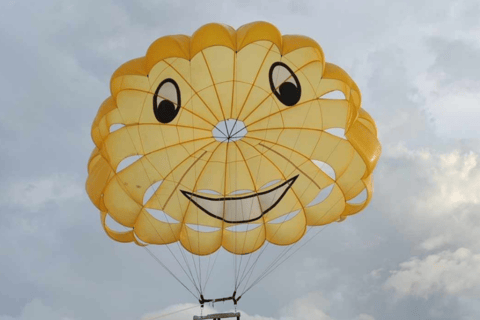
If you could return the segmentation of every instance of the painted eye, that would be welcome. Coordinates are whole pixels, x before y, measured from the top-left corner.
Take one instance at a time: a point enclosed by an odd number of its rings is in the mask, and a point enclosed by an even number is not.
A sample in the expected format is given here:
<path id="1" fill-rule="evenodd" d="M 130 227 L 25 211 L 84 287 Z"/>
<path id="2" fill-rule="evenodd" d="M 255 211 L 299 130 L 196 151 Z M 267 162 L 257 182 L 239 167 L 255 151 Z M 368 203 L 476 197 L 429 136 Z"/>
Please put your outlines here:
<path id="1" fill-rule="evenodd" d="M 181 105 L 181 99 L 180 90 L 177 83 L 172 79 L 169 78 L 162 81 L 157 88 L 154 95 L 153 100 L 153 110 L 156 118 L 159 122 L 164 123 L 169 123 L 176 117 L 179 112 Z"/>
<path id="2" fill-rule="evenodd" d="M 297 77 L 293 71 L 285 64 L 281 62 L 276 62 L 272 64 L 269 72 L 269 76 L 270 86 L 272 91 L 275 95 L 284 105 L 288 106 L 292 106 L 296 104 L 300 99 L 301 95 L 301 88 L 300 83 Z"/>

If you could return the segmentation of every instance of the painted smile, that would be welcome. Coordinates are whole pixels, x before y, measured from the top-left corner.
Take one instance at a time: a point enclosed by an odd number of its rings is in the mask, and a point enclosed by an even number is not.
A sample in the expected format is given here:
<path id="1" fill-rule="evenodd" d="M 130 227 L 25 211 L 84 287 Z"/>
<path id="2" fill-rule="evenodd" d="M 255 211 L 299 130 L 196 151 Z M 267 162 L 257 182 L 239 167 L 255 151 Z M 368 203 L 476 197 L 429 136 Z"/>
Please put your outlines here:
<path id="1" fill-rule="evenodd" d="M 279 203 L 298 177 L 297 175 L 264 191 L 253 193 L 234 196 L 222 197 L 208 196 L 192 193 L 187 191 L 181 190 L 182 194 L 186 197 L 201 210 L 207 214 L 217 219 L 230 223 L 245 223 L 254 221 L 260 218 L 271 210 Z"/>

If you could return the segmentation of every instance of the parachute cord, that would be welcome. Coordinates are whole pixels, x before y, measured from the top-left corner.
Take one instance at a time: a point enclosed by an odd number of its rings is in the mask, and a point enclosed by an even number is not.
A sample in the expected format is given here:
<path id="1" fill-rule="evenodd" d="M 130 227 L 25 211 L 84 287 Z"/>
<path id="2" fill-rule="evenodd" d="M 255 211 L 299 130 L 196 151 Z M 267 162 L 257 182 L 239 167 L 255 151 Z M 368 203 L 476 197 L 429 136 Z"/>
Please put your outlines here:
<path id="1" fill-rule="evenodd" d="M 198 297 L 182 282 L 172 271 L 155 256 L 147 247 L 143 247 L 150 255 L 151 256 L 171 275 L 187 290 L 198 300 Z"/>
<path id="2" fill-rule="evenodd" d="M 250 280 L 251 275 L 252 276 L 254 268 L 256 265 L 261 254 L 264 250 L 263 249 L 257 258 L 257 259 L 250 269 L 252 270 L 248 278 L 244 288 L 245 288 Z M 239 296 L 241 296 L 248 290 L 250 290 L 252 286 L 258 283 L 257 281 L 261 276 L 261 280 L 265 277 L 262 277 L 265 273 L 265 270 L 260 276 L 260 277 L 256 279 L 250 287 L 246 288 L 244 292 Z M 279 257 L 281 258 L 284 254 L 288 253 L 293 246 L 292 246 L 286 250 L 284 248 L 284 251 L 280 253 Z M 333 150 L 332 150 L 327 158 L 327 160 L 336 149 L 337 148 L 340 141 L 339 141 Z M 294 144 L 294 148 L 298 142 L 300 135 L 301 134 L 299 134 Z M 277 258 L 272 262 L 274 266 L 276 264 L 275 263 L 279 261 L 277 256 Z M 316 92 L 321 83 L 321 81 L 320 80 L 315 90 L 315 92 Z M 275 233 L 276 234 L 283 225 L 283 223 L 277 230 Z M 288 159 L 288 162 L 292 162 L 290 160 L 293 154 L 293 152 L 290 156 L 290 159 Z M 269 241 L 264 248 L 269 247 L 267 246 L 271 243 Z M 307 118 L 305 118 L 303 123 L 304 125 Z M 307 189 L 305 189 L 305 191 L 301 194 L 303 195 Z M 270 266 L 266 269 L 268 270 L 272 264 L 270 264 Z M 263 141 L 261 141 L 260 144 L 261 146 Z M 268 125 L 269 121 L 267 124 L 267 128 L 268 130 Z M 269 149 L 273 151 L 272 149 L 267 147 Z M 243 277 L 241 281 L 242 283 L 243 279 Z M 310 104 L 311 108 L 312 104 Z M 310 181 L 311 185 L 312 181 Z M 299 200 L 298 196 L 297 199 Z M 337 201 L 338 202 L 341 198 Z M 267 274 L 269 274 L 268 271 Z M 322 217 L 324 216 L 323 214 Z M 308 234 L 308 229 L 307 232 Z"/>
<path id="3" fill-rule="evenodd" d="M 145 319 L 148 320 L 154 320 L 166 317 L 167 316 L 168 316 L 182 312 L 195 308 L 199 308 L 198 307 L 197 305 L 190 307 L 179 310 L 178 310 L 174 312 L 169 313 L 160 315 L 153 318 Z M 203 313 L 203 308 L 202 311 Z"/>
<path id="4" fill-rule="evenodd" d="M 236 57 L 237 56 L 236 52 L 233 56 L 234 63 L 233 66 L 234 66 L 233 75 L 232 98 L 232 102 L 230 110 L 230 116 L 232 115 L 233 107 L 233 95 L 235 92 L 235 88 L 237 87 L 236 82 L 237 60 Z M 238 154 L 239 153 L 235 152 L 235 190 L 238 190 L 238 161 Z M 234 258 L 234 279 L 235 277 L 234 287 L 236 287 L 237 283 L 237 256 L 235 253 Z M 237 225 L 235 225 L 235 244 L 234 246 L 236 249 L 237 245 Z M 235 205 L 235 216 L 237 216 L 237 208 Z M 232 143 L 233 141 L 236 149 L 237 147 L 236 142 L 232 140 Z M 242 213 L 243 211 L 243 204 L 244 203 L 240 202 L 242 206 Z M 233 126 L 232 129 L 229 135 L 233 132 Z"/>
<path id="5" fill-rule="evenodd" d="M 248 267 L 248 265 L 249 261 L 248 260 L 244 270 L 244 271 L 237 287 L 236 290 L 238 290 L 238 289 L 248 275 L 248 277 L 247 284 L 249 280 L 251 275 L 252 274 L 257 263 L 263 253 L 268 246 L 268 242 L 261 250 L 257 255 L 256 259 L 254 261 L 250 267 L 249 269 Z M 250 260 L 250 259 L 251 258 L 247 259 Z M 247 269 L 249 270 L 247 271 L 246 271 Z"/>
<path id="6" fill-rule="evenodd" d="M 191 270 L 190 266 L 188 262 L 188 259 L 185 254 L 182 248 L 181 249 L 179 244 L 178 246 L 179 248 L 179 252 L 180 252 L 182 256 L 184 261 L 188 268 L 188 270 L 192 278 L 193 280 L 194 278 L 194 276 Z M 196 288 L 199 293 L 200 295 L 201 293 L 201 291 L 197 286 L 195 281 L 192 281 L 195 285 Z M 177 243 L 178 245 L 178 242 Z"/>
<path id="7" fill-rule="evenodd" d="M 198 292 L 200 293 L 200 292 L 195 281 L 191 272 L 190 266 L 186 260 L 184 259 L 187 267 L 192 277 L 193 278 L 190 278 L 180 262 L 178 260 L 169 247 L 167 245 L 167 248 L 174 258 L 187 277 L 192 283 L 195 287 Z M 157 234 L 162 240 L 163 242 L 163 238 L 158 231 L 153 225 L 150 219 L 147 215 L 144 216 L 148 219 L 146 219 L 150 224 L 153 228 Z M 132 135 L 128 129 L 127 131 L 128 135 L 133 145 L 135 145 Z M 149 179 L 150 181 L 150 177 L 148 174 L 144 164 L 142 163 L 141 163 L 145 173 Z M 126 123 L 121 113 L 120 112 L 120 116 L 122 120 L 122 122 Z M 170 160 L 168 152 L 167 151 L 167 156 L 169 164 L 170 164 Z M 182 252 L 180 246 L 177 241 L 177 246 L 179 247 L 179 251 Z M 173 229 L 172 228 L 169 224 L 171 232 L 173 233 Z M 138 154 L 142 154 L 137 150 L 136 150 Z M 204 156 L 202 154 L 200 157 Z M 150 250 L 149 253 L 151 254 Z M 164 140 L 163 136 L 162 137 Z"/>
<path id="8" fill-rule="evenodd" d="M 296 243 L 295 245 L 285 248 L 270 264 L 265 271 L 262 272 L 259 277 L 252 281 L 256 284 L 258 279 L 261 278 L 263 279 L 265 274 L 270 268 L 287 254 L 291 249 L 295 247 Z M 259 255 L 246 274 L 250 273 L 246 282 L 244 288 L 242 295 L 248 290 L 252 287 L 252 285 L 247 288 L 247 286 L 253 273 L 255 267 L 261 254 L 265 251 L 265 249 L 269 246 L 270 242 L 268 242 L 262 250 Z M 340 141 L 336 145 L 334 149 L 332 150 L 327 158 L 328 159 L 331 155 L 337 148 Z M 334 205 L 326 213 L 317 219 L 318 222 Z M 279 229 L 275 233 L 276 234 L 283 225 L 283 222 Z M 301 196 L 305 193 L 308 188 L 307 187 Z M 342 199 L 343 198 L 339 198 L 335 204 Z M 241 279 L 242 283 L 246 276 Z M 296 145 L 298 141 L 298 136 L 295 144 Z M 294 204 L 290 211 L 294 209 Z M 310 184 L 313 182 L 311 181 L 308 183 Z M 261 143 L 259 144 L 266 147 Z M 288 160 L 290 163 L 290 159 L 285 159 Z M 272 149 L 267 147 L 274 152 Z M 285 220 L 287 217 L 285 215 Z M 308 233 L 308 229 L 306 233 Z M 279 266 L 277 265 L 275 268 Z"/>
<path id="9" fill-rule="evenodd" d="M 202 281 L 201 262 L 200 258 L 198 255 L 199 272 L 199 276 L 198 278 L 200 290 L 200 295 L 203 295 L 202 285 Z M 198 229 L 199 222 L 199 218 L 197 213 L 197 238 L 198 246 L 201 247 L 200 238 L 199 227 Z M 195 140 L 195 117 L 192 116 L 192 132 L 193 140 Z M 191 59 L 189 59 L 189 70 L 190 68 L 189 76 L 190 80 L 189 78 L 190 83 L 192 83 L 192 68 Z M 197 150 L 196 149 L 196 145 L 195 143 L 193 144 L 194 154 L 195 154 Z M 195 173 L 195 176 L 197 176 L 197 168 L 195 165 L 194 169 Z M 196 267 L 193 255 L 191 253 L 192 259 L 194 262 L 195 269 L 197 268 Z M 194 107 L 193 101 L 192 102 L 192 111 Z M 192 87 L 191 89 L 193 91 L 194 91 Z M 204 56 L 205 61 L 206 63 L 206 60 Z"/>
<path id="10" fill-rule="evenodd" d="M 192 283 L 199 294 L 201 294 L 201 292 L 198 287 L 191 272 L 190 266 L 186 260 L 185 261 L 192 278 L 189 277 L 188 274 L 185 269 L 172 251 L 169 247 L 168 244 L 166 247 L 167 249 L 173 257 L 174 259 L 183 271 L 187 277 Z M 163 239 L 156 229 L 155 227 L 154 229 L 156 232 L 160 237 L 163 241 Z M 153 224 L 150 222 L 150 218 L 147 216 L 146 215 L 147 219 L 152 226 L 153 228 Z M 148 247 L 144 247 L 152 256 L 152 253 L 146 248 Z M 179 250 L 183 255 L 183 253 L 180 247 Z M 167 271 L 169 271 L 167 267 Z M 156 258 L 157 260 L 159 259 L 157 258 Z"/>
<path id="11" fill-rule="evenodd" d="M 272 44 L 266 54 L 263 60 L 252 86 L 255 84 L 261 68 L 265 62 L 268 56 L 274 45 L 275 44 Z M 251 181 L 255 183 L 254 184 L 255 191 L 257 191 L 256 188 L 260 171 L 261 165 L 263 158 L 264 157 L 261 157 L 259 163 L 257 172 L 256 177 L 256 181 Z M 263 142 L 265 141 L 267 134 L 267 132 L 271 118 L 272 117 L 269 117 L 267 123 L 265 131 L 265 135 L 262 141 Z M 251 267 L 253 273 L 254 268 L 256 265 L 261 255 L 264 251 L 264 247 L 253 264 L 252 263 L 253 270 Z M 244 278 L 243 275 L 243 271 L 242 273 L 242 278 L 241 278 L 239 283 L 235 285 L 235 290 L 237 290 Z M 274 103 L 274 99 L 271 99 L 270 110 L 269 114 L 270 113 L 271 113 Z M 235 124 L 238 120 L 242 111 L 243 111 L 243 105 L 242 108 L 237 116 Z M 267 228 L 265 226 L 266 222 L 264 216 L 262 216 L 263 222 L 263 228 Z M 256 245 L 256 243 L 260 234 L 258 234 L 254 245 Z M 250 91 L 245 100 L 245 104 L 249 96 Z M 250 260 L 250 256 L 249 258 L 245 269 L 247 269 L 249 260 Z M 280 74 L 278 72 L 276 81 L 277 81 Z M 280 60 L 282 60 L 284 56 L 281 56 Z M 260 208 L 263 212 L 263 210 L 260 205 Z M 250 279 L 251 273 L 249 277 L 248 279 Z M 231 130 L 233 131 L 234 126 Z M 238 130 L 235 134 L 239 132 Z M 249 116 L 248 114 L 247 117 Z"/>
<path id="12" fill-rule="evenodd" d="M 207 267 L 205 272 L 207 277 L 210 269 L 210 266 L 212 254 L 210 255 L 208 255 L 208 262 Z M 204 284 L 203 282 L 203 287 L 205 291 L 206 289 L 206 280 Z"/>
<path id="13" fill-rule="evenodd" d="M 259 277 L 256 278 L 250 286 L 243 291 L 240 297 L 248 291 L 276 269 L 309 242 L 330 225 L 331 224 L 327 224 L 315 234 L 298 247 L 290 254 L 284 259 L 280 261 L 279 258 L 281 259 L 286 256 L 286 254 L 296 246 L 300 243 L 298 242 L 292 246 L 285 248 L 280 254 Z M 329 210 L 328 210 L 321 216 L 316 220 L 314 225 L 321 219 L 341 200 L 345 197 L 343 191 L 342 193 L 343 197 L 341 197 L 336 201 L 334 205 L 331 206 Z M 354 185 L 348 189 L 345 193 L 347 193 L 356 186 Z M 305 235 L 309 233 L 311 229 L 306 231 Z M 274 264 L 281 261 L 276 265 Z"/>
<path id="14" fill-rule="evenodd" d="M 197 279 L 199 279 L 198 273 L 198 269 L 196 268 L 196 264 L 195 259 L 193 253 L 189 252 L 192 260 L 194 264 L 195 270 L 196 275 L 197 273 Z M 208 162 L 211 158 L 215 152 L 217 150 L 218 146 L 212 151 L 212 153 L 206 162 Z M 195 161 L 198 161 L 206 152 L 205 150 L 204 153 Z M 189 238 L 190 237 L 187 237 L 188 242 L 190 247 L 191 245 Z M 205 166 L 200 173 L 201 176 L 204 171 Z M 185 221 L 185 217 L 184 215 L 182 222 L 183 224 Z M 187 225 L 186 227 L 187 233 L 189 228 Z M 180 246 L 177 241 L 177 244 L 180 248 Z M 180 250 L 182 253 L 184 252 L 180 249 Z M 186 206 L 190 205 L 190 201 L 189 204 Z M 178 198 L 178 194 L 177 192 L 177 196 Z M 200 292 L 203 290 L 199 290 Z"/>
<path id="15" fill-rule="evenodd" d="M 246 254 L 242 254 L 245 250 L 245 246 L 247 237 L 244 237 L 241 256 L 240 257 L 240 262 L 238 268 L 238 274 L 236 274 L 236 279 L 237 277 L 235 288 L 236 291 L 240 285 L 241 280 L 239 281 L 243 276 L 247 268 L 253 254 L 249 254 L 248 257 L 246 264 L 243 270 L 242 272 L 242 270 L 243 256 Z M 233 141 L 239 152 L 242 157 L 243 161 L 247 162 L 241 150 L 236 141 Z M 254 247 L 257 244 L 260 234 L 259 232 L 256 239 L 254 243 Z M 244 211 L 243 202 L 241 202 L 241 208 L 242 212 Z M 251 224 L 247 224 L 247 228 L 246 232 L 250 231 L 249 227 L 250 225 Z M 253 201 L 250 206 L 250 210 L 252 210 L 253 205 Z M 255 182 L 252 177 L 252 183 L 255 184 Z M 237 226 L 234 227 L 237 228 Z"/>
<path id="16" fill-rule="evenodd" d="M 251 288 L 257 284 L 271 273 L 287 260 L 298 251 L 315 237 L 321 232 L 326 229 L 327 225 L 326 226 L 317 232 L 316 234 L 306 241 L 289 255 L 269 271 L 265 273 L 264 271 L 264 275 L 256 279 L 253 284 L 248 287 L 242 294 L 242 295 L 249 291 Z M 284 254 L 283 257 L 285 256 Z"/>
<path id="17" fill-rule="evenodd" d="M 214 267 L 216 263 L 219 253 L 220 249 L 219 249 L 216 254 L 214 260 L 214 261 L 210 270 L 208 273 L 207 277 L 204 287 L 205 291 L 206 289 L 207 285 L 209 281 L 211 274 L 213 273 Z"/>
<path id="18" fill-rule="evenodd" d="M 327 227 L 328 225 L 325 226 L 325 227 L 321 229 L 313 236 L 296 249 L 284 259 L 282 261 L 281 259 L 286 256 L 286 255 L 290 250 L 294 248 L 294 246 L 289 247 L 286 251 L 282 252 L 273 263 L 272 262 L 268 268 L 257 278 L 253 281 L 253 282 L 249 287 L 245 289 L 241 295 L 242 296 L 247 292 L 253 287 L 263 280 L 263 279 L 269 275 L 299 250 L 309 242 Z M 275 265 L 277 261 L 281 261 L 279 263 Z"/>
<path id="19" fill-rule="evenodd" d="M 167 244 L 167 248 L 174 258 L 187 277 L 193 284 L 200 295 L 201 293 L 201 287 L 199 289 L 192 273 L 190 265 L 187 260 L 178 241 L 176 243 L 179 250 L 182 255 L 183 259 L 188 270 L 192 278 L 190 278 L 182 265 L 172 251 Z M 157 234 L 163 241 L 162 237 L 158 231 L 154 226 L 147 215 L 144 215 Z M 133 145 L 135 146 L 134 140 L 129 130 L 127 130 L 128 135 Z M 170 156 L 168 150 L 166 152 L 169 166 L 171 167 Z M 141 163 L 145 173 L 147 177 L 151 180 L 146 169 L 144 164 Z M 123 123 L 126 123 L 124 119 L 122 114 L 120 113 L 121 118 Z M 174 234 L 173 230 L 170 224 L 169 225 L 170 229 L 173 235 Z M 196 160 L 198 161 L 205 153 L 205 152 Z M 165 139 L 162 134 L 163 141 L 165 144 Z M 138 151 L 140 150 L 136 150 L 138 154 L 142 153 Z M 179 196 L 177 192 L 177 199 L 179 199 Z M 157 195 L 155 193 L 152 197 Z M 148 159 L 147 157 L 147 161 L 149 161 Z M 193 254 L 192 257 L 193 261 Z M 140 138 L 141 140 L 141 135 Z M 143 145 L 143 140 L 142 143 Z M 165 212 L 164 213 L 166 216 Z"/>

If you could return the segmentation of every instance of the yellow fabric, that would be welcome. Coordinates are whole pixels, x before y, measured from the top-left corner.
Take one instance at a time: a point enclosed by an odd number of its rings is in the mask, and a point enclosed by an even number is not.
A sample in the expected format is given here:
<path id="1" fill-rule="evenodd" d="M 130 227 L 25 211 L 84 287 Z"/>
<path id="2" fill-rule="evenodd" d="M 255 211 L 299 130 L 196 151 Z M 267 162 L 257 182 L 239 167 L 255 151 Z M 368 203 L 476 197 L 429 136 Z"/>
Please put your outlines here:
<path id="1" fill-rule="evenodd" d="M 107 234 L 116 241 L 143 244 L 167 244 L 179 241 L 185 249 L 197 255 L 208 255 L 222 247 L 234 254 L 247 254 L 258 250 L 266 241 L 279 245 L 289 245 L 303 238 L 307 226 L 316 226 L 344 220 L 347 216 L 363 210 L 371 200 L 373 189 L 372 174 L 381 152 L 374 120 L 361 106 L 361 93 L 354 81 L 340 67 L 325 62 L 323 50 L 315 41 L 305 36 L 281 35 L 276 27 L 266 22 L 253 22 L 235 30 L 229 26 L 213 23 L 201 27 L 191 36 L 179 35 L 162 37 L 152 44 L 144 57 L 129 61 L 116 70 L 111 79 L 111 96 L 102 104 L 92 125 L 92 138 L 96 146 L 89 160 L 86 190 L 91 200 L 101 213 L 101 221 Z M 215 137 L 215 128 L 226 131 L 221 122 L 231 119 L 245 125 L 246 135 L 234 141 L 222 141 Z M 288 82 L 302 92 L 293 104 L 280 99 L 280 88 Z M 227 221 L 227 210 L 242 210 L 255 221 Z M 157 115 L 155 110 L 161 106 L 154 101 L 164 101 L 177 113 Z M 112 230 L 106 223 L 107 215 L 126 228 L 124 232 Z M 323 96 L 334 91 L 341 91 L 346 99 L 330 99 Z M 331 185 L 332 189 L 323 201 L 315 202 L 316 196 Z M 364 190 L 368 197 L 361 203 L 349 203 Z M 128 157 L 138 159 L 119 171 L 120 166 Z M 328 130 L 341 127 L 345 133 L 343 138 Z M 162 220 L 151 213 L 154 209 L 173 221 Z M 191 200 L 208 203 L 208 209 L 203 210 Z M 160 184 L 152 196 L 147 199 L 148 191 L 156 184 Z M 323 167 L 314 161 L 319 161 L 334 171 L 334 177 Z M 275 84 L 282 74 L 287 74 L 286 78 Z M 235 231 L 238 225 L 244 225 L 243 231 Z M 281 197 L 278 190 L 287 190 Z M 188 193 L 197 196 L 190 199 Z M 289 181 L 291 185 L 281 185 Z"/>

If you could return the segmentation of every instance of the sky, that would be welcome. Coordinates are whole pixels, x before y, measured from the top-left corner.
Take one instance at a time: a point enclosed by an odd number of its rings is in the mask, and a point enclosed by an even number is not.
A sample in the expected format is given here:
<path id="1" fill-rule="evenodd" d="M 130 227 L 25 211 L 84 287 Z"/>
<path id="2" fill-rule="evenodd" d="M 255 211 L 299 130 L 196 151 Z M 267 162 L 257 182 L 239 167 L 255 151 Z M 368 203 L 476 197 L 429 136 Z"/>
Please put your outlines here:
<path id="1" fill-rule="evenodd" d="M 190 34 L 208 22 L 225 23 L 236 28 L 253 21 L 269 21 L 284 34 L 301 34 L 313 38 L 322 46 L 327 61 L 339 65 L 351 75 L 363 93 L 362 107 L 376 120 L 383 152 L 374 175 L 375 190 L 372 202 L 362 213 L 328 226 L 242 298 L 239 307 L 245 320 L 323 320 L 446 319 L 472 320 L 480 318 L 480 135 L 480 4 L 477 0 L 449 1 L 444 0 L 366 1 L 329 0 L 321 1 L 286 0 L 206 1 L 4 0 L 0 5 L 0 247 L 0 320 L 165 319 L 191 319 L 199 310 L 194 299 L 140 247 L 111 241 L 101 227 L 98 211 L 90 202 L 84 189 L 87 162 L 94 145 L 90 137 L 90 127 L 100 104 L 108 97 L 110 76 L 123 62 L 143 55 L 154 40 L 168 34 Z M 205 313 L 232 308 L 227 304 L 206 307 Z M 222 271 L 230 266 L 221 256 L 219 264 Z M 157 318 L 182 309 L 189 310 Z"/>

